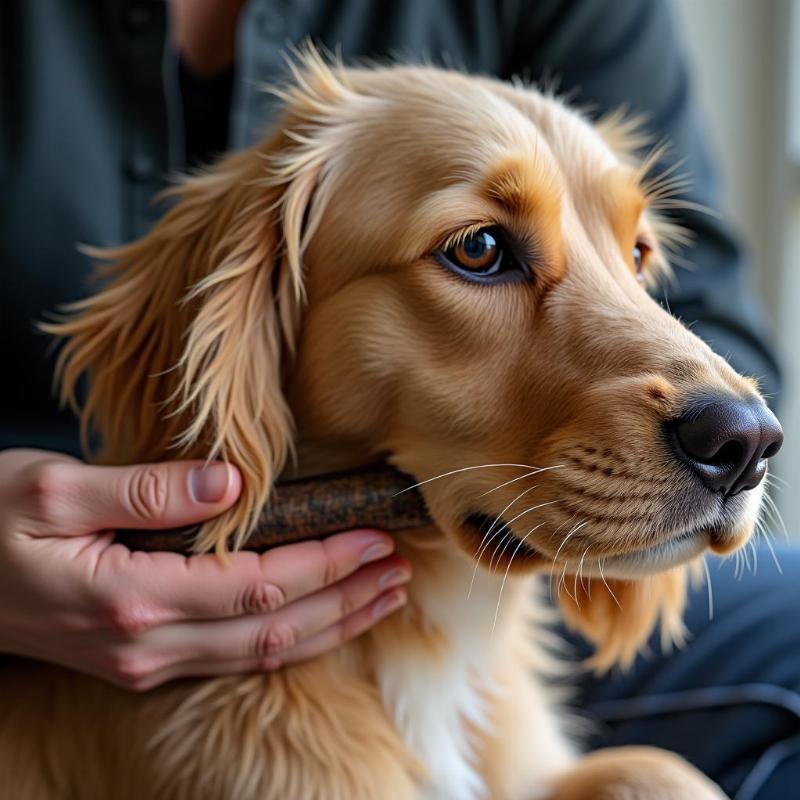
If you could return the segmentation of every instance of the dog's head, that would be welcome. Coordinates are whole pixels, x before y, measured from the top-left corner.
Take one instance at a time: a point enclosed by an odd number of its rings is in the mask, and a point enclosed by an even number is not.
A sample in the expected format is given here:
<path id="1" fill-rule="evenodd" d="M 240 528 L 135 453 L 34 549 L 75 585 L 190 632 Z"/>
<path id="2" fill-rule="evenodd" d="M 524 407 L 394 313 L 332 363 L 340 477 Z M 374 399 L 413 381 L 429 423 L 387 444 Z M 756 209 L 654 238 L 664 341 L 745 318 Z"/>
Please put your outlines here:
<path id="1" fill-rule="evenodd" d="M 244 536 L 292 447 L 294 425 L 301 472 L 350 466 L 385 458 L 418 480 L 436 522 L 463 549 L 486 565 L 521 570 L 542 567 L 584 577 L 606 597 L 581 606 L 582 581 L 566 604 L 569 615 L 595 633 L 613 616 L 609 597 L 638 592 L 623 635 L 607 623 L 603 641 L 622 637 L 608 657 L 624 658 L 659 613 L 679 610 L 684 578 L 675 568 L 706 550 L 729 553 L 750 537 L 758 513 L 767 458 L 780 447 L 781 431 L 750 379 L 743 378 L 649 297 L 644 286 L 664 264 L 663 230 L 651 206 L 665 186 L 615 148 L 616 139 L 552 98 L 527 89 L 429 68 L 345 69 L 328 67 L 312 53 L 281 96 L 285 107 L 280 126 L 260 146 L 225 159 L 205 176 L 191 178 L 175 191 L 180 201 L 148 237 L 109 254 L 111 282 L 57 329 L 69 338 L 61 355 L 67 397 L 79 374 L 88 369 L 92 382 L 83 420 L 99 424 L 110 460 L 148 460 L 181 454 L 225 457 L 242 469 L 245 489 L 239 506 L 206 528 L 202 547 Z"/>

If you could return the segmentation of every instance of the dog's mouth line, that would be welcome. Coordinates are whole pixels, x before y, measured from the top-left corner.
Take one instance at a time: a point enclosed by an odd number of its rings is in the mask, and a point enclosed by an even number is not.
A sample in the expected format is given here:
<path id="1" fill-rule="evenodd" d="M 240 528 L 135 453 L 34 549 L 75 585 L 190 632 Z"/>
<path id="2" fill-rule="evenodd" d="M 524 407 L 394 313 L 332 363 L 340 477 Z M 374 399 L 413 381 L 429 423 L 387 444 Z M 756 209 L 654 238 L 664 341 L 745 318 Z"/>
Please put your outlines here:
<path id="1" fill-rule="evenodd" d="M 494 559 L 500 551 L 513 553 L 515 559 L 534 559 L 557 563 L 578 565 L 579 559 L 570 553 L 549 553 L 528 543 L 528 537 L 521 537 L 501 518 L 480 512 L 473 512 L 465 517 L 462 526 L 471 531 L 478 544 L 476 556 L 489 555 Z M 606 563 L 629 564 L 640 564 L 686 558 L 686 553 L 697 554 L 707 547 L 714 534 L 707 523 L 684 530 L 666 539 L 631 549 L 610 548 L 604 549 L 587 548 L 580 559 Z"/>

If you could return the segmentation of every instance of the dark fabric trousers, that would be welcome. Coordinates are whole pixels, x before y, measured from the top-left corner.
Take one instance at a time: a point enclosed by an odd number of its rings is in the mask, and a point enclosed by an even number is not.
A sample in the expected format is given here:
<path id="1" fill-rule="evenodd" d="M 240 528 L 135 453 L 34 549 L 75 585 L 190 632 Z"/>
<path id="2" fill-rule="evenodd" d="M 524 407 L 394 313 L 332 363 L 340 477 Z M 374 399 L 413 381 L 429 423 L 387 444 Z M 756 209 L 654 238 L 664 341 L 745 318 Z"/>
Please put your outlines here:
<path id="1" fill-rule="evenodd" d="M 591 723 L 590 744 L 594 747 L 647 744 L 678 752 L 719 783 L 733 800 L 800 800 L 800 549 L 786 546 L 775 548 L 782 575 L 768 549 L 762 546 L 756 550 L 756 565 L 751 551 L 748 555 L 750 569 L 737 576 L 733 560 L 709 560 L 713 597 L 713 620 L 709 620 L 709 600 L 706 586 L 692 590 L 686 621 L 692 636 L 686 648 L 664 656 L 654 638 L 648 655 L 640 657 L 629 674 L 614 673 L 599 679 L 584 675 L 579 704 Z M 586 653 L 585 644 L 574 642 L 579 652 Z"/>

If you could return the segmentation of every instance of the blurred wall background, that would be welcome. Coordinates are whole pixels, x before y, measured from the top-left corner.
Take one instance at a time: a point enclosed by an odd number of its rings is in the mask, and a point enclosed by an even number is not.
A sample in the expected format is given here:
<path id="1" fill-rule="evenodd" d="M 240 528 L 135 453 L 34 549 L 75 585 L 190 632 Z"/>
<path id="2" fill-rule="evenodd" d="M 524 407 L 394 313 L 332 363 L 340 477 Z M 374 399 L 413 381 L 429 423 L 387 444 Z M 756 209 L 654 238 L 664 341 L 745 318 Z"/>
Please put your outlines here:
<path id="1" fill-rule="evenodd" d="M 708 133 L 721 170 L 726 209 L 749 250 L 756 274 L 756 281 L 771 320 L 784 371 L 785 383 L 779 409 L 787 440 L 773 472 L 789 484 L 772 492 L 791 535 L 800 537 L 800 0 L 674 0 Z"/>

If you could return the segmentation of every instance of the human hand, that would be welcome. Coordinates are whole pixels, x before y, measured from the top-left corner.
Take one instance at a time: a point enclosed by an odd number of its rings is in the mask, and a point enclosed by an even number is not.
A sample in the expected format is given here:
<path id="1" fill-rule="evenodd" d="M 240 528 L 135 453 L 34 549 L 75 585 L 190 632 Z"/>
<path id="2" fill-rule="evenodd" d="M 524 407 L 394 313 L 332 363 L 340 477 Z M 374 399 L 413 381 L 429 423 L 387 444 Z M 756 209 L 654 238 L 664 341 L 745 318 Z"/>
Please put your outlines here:
<path id="1" fill-rule="evenodd" d="M 184 556 L 165 552 L 133 552 L 112 541 L 114 528 L 170 528 L 196 523 L 216 516 L 236 502 L 241 486 L 240 476 L 232 466 L 191 461 L 120 467 L 88 466 L 64 455 L 35 450 L 0 451 L 0 652 L 41 659 L 94 675 L 133 690 L 145 690 L 178 677 L 220 675 L 273 669 L 318 655 L 358 635 L 405 603 L 410 564 L 393 553 L 393 541 L 385 532 L 362 530 L 276 548 L 261 555 L 249 552 L 232 553 L 226 566 L 213 555 Z"/>

